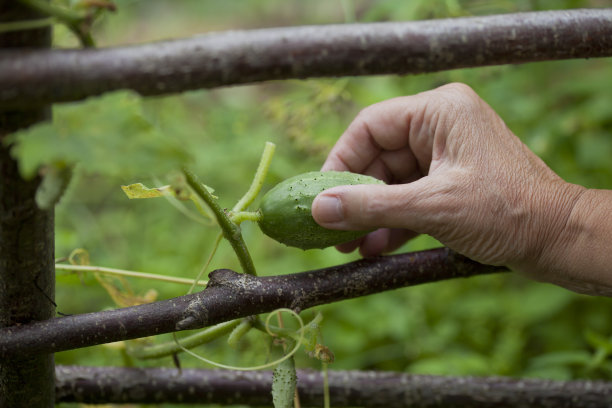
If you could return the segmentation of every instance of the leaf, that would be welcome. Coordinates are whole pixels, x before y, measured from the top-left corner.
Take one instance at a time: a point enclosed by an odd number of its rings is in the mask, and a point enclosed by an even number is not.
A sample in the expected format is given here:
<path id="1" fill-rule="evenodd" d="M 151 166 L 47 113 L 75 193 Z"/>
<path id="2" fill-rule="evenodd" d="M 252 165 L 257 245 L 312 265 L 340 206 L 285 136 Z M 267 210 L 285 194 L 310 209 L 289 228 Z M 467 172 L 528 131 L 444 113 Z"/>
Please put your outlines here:
<path id="1" fill-rule="evenodd" d="M 174 196 L 176 195 L 169 185 L 164 186 L 155 188 L 147 188 L 144 184 L 140 183 L 136 183 L 125 186 L 121 186 L 123 191 L 129 199 L 141 199 L 162 197 L 168 194 Z"/>
<path id="2" fill-rule="evenodd" d="M 129 307 L 154 302 L 157 298 L 157 291 L 154 289 L 150 289 L 142 296 L 136 294 L 127 281 L 127 280 L 121 277 L 116 277 L 106 276 L 96 273 L 94 275 L 100 284 L 119 307 Z"/>
<path id="3" fill-rule="evenodd" d="M 557 351 L 546 353 L 532 359 L 530 364 L 531 368 L 551 367 L 555 367 L 559 366 L 563 367 L 574 366 L 587 366 L 590 362 L 592 358 L 591 354 L 585 350 L 570 350 L 566 351 Z"/>
<path id="4" fill-rule="evenodd" d="M 35 197 L 37 205 L 40 209 L 45 210 L 52 208 L 58 203 L 66 190 L 72 177 L 72 167 L 61 164 L 48 166 L 44 169 L 42 183 L 38 186 Z"/>
<path id="5" fill-rule="evenodd" d="M 118 176 L 164 174 L 180 167 L 190 160 L 191 156 L 186 147 L 174 138 L 166 135 L 145 116 L 140 97 L 134 93 L 122 91 L 108 94 L 77 103 L 56 105 L 53 112 L 53 122 L 41 123 L 16 133 L 7 138 L 7 143 L 12 144 L 11 154 L 19 161 L 20 171 L 25 178 L 32 178 L 41 166 L 62 162 L 69 165 L 78 163 L 85 172 L 96 173 L 109 176 Z"/>
<path id="6" fill-rule="evenodd" d="M 189 199 L 192 197 L 182 197 L 183 188 L 178 193 L 175 186 L 168 185 L 152 188 L 147 187 L 141 183 L 136 183 L 125 186 L 121 186 L 123 191 L 129 199 L 138 199 L 155 198 L 167 196 L 177 197 L 183 200 Z M 205 185 L 204 186 L 212 195 L 214 189 Z M 219 197 L 213 196 L 216 200 Z"/>
<path id="7" fill-rule="evenodd" d="M 592 330 L 586 330 L 585 337 L 590 346 L 596 349 L 600 349 L 604 351 L 608 354 L 612 354 L 612 343 L 611 339 L 604 336 Z"/>

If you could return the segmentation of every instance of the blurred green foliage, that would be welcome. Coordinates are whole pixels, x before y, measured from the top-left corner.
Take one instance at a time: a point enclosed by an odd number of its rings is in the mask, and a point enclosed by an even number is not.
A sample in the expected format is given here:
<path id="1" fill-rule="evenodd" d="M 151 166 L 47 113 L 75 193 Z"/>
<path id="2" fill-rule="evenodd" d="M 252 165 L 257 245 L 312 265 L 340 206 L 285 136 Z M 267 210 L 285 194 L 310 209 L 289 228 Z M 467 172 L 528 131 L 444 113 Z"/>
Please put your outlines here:
<path id="1" fill-rule="evenodd" d="M 510 128 L 566 180 L 594 188 L 612 188 L 612 59 L 593 59 L 459 70 L 426 75 L 355 78 L 275 82 L 143 99 L 124 91 L 79 103 L 54 106 L 55 125 L 42 125 L 22 136 L 15 150 L 26 176 L 42 163 L 76 163 L 75 176 L 57 209 L 56 256 L 60 257 L 79 247 L 89 250 L 93 264 L 193 278 L 206 259 L 217 231 L 189 220 L 160 199 L 128 201 L 119 185 L 140 182 L 153 186 L 180 162 L 188 161 L 206 184 L 214 187 L 223 207 L 231 207 L 247 188 L 266 140 L 277 143 L 277 151 L 265 189 L 288 176 L 319 168 L 331 146 L 361 108 L 384 99 L 424 91 L 453 80 L 468 83 L 502 116 Z M 561 379 L 612 377 L 612 299 L 583 296 L 510 274 L 424 285 L 320 307 L 325 317 L 321 334 L 337 358 L 330 369 L 371 369 L 447 375 L 499 375 Z M 96 27 L 95 38 L 103 45 L 135 43 L 225 29 L 364 21 L 411 20 L 536 10 L 610 6 L 609 1 L 561 0 L 329 1 L 266 0 L 257 2 L 118 0 L 118 15 L 105 17 Z M 358 255 L 338 254 L 334 249 L 305 251 L 287 248 L 263 236 L 255 226 L 244 224 L 243 232 L 260 274 L 283 274 L 348 262 Z M 81 313 L 113 307 L 112 300 L 92 276 L 58 275 L 57 302 L 62 313 Z M 198 350 L 214 360 L 242 366 L 257 364 L 266 353 L 266 339 L 252 332 L 234 349 L 221 340 Z M 123 365 L 125 357 L 108 345 L 56 354 L 57 364 Z M 187 289 L 176 285 L 129 280 L 139 294 L 155 287 L 161 299 L 184 294 Z M 211 267 L 240 268 L 228 244 L 223 243 Z M 419 237 L 399 250 L 418 250 L 438 245 L 431 237 Z M 77 43 L 65 29 L 56 29 L 56 46 L 72 46 Z M 296 359 L 298 367 L 319 367 L 318 363 L 301 353 Z M 173 365 L 169 358 L 137 365 Z M 199 362 L 182 356 L 183 366 L 201 366 Z"/>

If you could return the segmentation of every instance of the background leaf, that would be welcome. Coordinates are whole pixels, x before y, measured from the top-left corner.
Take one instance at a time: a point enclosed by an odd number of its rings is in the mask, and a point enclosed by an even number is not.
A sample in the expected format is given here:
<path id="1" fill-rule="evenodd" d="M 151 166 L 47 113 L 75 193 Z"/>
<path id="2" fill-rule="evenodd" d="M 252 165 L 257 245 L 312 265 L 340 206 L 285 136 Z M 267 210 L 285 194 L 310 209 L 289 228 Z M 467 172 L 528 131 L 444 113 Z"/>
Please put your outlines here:
<path id="1" fill-rule="evenodd" d="M 82 102 L 55 106 L 53 112 L 53 122 L 35 125 L 14 135 L 11 141 L 15 143 L 11 153 L 20 161 L 20 169 L 24 177 L 32 177 L 42 165 L 52 162 L 62 162 L 72 164 L 78 164 L 83 171 L 111 176 L 116 175 L 140 175 L 161 174 L 177 168 L 190 159 L 189 154 L 178 142 L 162 132 L 144 115 L 140 97 L 130 92 L 123 91 L 108 94 Z"/>

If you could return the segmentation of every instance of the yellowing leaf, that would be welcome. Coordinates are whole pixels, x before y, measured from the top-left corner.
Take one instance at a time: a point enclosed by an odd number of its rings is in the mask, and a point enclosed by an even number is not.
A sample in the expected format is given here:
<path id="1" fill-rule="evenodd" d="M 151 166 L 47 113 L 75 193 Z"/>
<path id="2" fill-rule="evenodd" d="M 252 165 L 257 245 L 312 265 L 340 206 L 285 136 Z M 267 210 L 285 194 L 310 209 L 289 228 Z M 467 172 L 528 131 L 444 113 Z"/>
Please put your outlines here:
<path id="1" fill-rule="evenodd" d="M 128 282 L 123 277 L 116 277 L 104 276 L 95 272 L 95 277 L 101 285 L 107 292 L 116 304 L 120 307 L 129 307 L 154 302 L 157 297 L 157 291 L 150 289 L 143 297 L 135 294 Z"/>
<path id="2" fill-rule="evenodd" d="M 175 192 L 171 189 L 169 185 L 164 186 L 155 188 L 149 188 L 141 183 L 137 183 L 125 186 L 120 186 L 129 199 L 138 199 L 153 198 L 162 197 L 167 194 L 175 196 Z"/>
<path id="3" fill-rule="evenodd" d="M 154 198 L 166 196 L 178 197 L 181 200 L 187 200 L 191 198 L 190 196 L 185 196 L 185 190 L 176 186 L 167 185 L 162 187 L 150 188 L 141 183 L 136 183 L 121 187 L 123 191 L 129 199 L 139 199 Z M 203 186 L 212 194 L 215 190 L 208 186 Z M 214 199 L 219 197 L 213 195 Z"/>

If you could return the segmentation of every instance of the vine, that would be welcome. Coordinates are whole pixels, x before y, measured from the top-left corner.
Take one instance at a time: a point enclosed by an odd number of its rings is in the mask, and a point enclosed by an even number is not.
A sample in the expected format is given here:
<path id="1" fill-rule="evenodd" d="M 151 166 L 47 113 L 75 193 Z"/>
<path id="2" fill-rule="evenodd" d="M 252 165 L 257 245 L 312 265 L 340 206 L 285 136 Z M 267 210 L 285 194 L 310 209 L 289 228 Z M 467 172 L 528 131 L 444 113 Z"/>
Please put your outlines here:
<path id="1" fill-rule="evenodd" d="M 178 366 L 177 353 L 183 352 L 201 361 L 219 368 L 249 371 L 275 367 L 275 381 L 272 390 L 276 407 L 288 407 L 288 401 L 294 401 L 299 406 L 295 382 L 287 379 L 296 379 L 295 370 L 294 355 L 304 343 L 310 355 L 322 361 L 324 372 L 328 361 L 317 352 L 319 345 L 316 341 L 322 316 L 318 313 L 306 326 L 298 314 L 290 309 L 279 309 L 274 313 L 270 313 L 264 322 L 257 316 L 221 323 L 180 339 L 173 332 L 172 341 L 160 344 L 146 346 L 128 347 L 129 356 L 139 359 L 148 359 L 172 356 Z M 182 205 L 181 201 L 192 200 L 201 216 L 215 221 L 221 231 L 214 240 L 213 246 L 204 264 L 191 284 L 187 294 L 192 293 L 207 271 L 223 237 L 229 242 L 240 263 L 244 273 L 256 276 L 256 270 L 240 229 L 240 224 L 245 221 L 257 222 L 262 218 L 259 211 L 247 210 L 262 189 L 276 147 L 273 143 L 267 142 L 253 179 L 247 191 L 229 211 L 221 208 L 213 194 L 214 190 L 201 182 L 192 170 L 186 168 L 182 169 L 182 179 L 176 179 L 174 185 L 155 188 L 148 188 L 139 183 L 121 187 L 129 198 L 144 198 L 165 197 L 178 209 L 193 219 L 201 220 Z M 208 343 L 229 333 L 227 344 L 233 347 L 253 328 L 265 333 L 272 338 L 280 339 L 284 349 L 283 355 L 279 358 L 261 365 L 246 367 L 235 367 L 213 361 L 191 350 L 197 346 Z M 290 314 L 299 322 L 299 329 L 293 330 L 283 327 L 281 316 L 282 311 Z M 279 327 L 271 325 L 270 320 L 273 315 L 278 316 Z M 306 342 L 305 335 L 310 335 L 310 340 Z"/>
<path id="2" fill-rule="evenodd" d="M 247 247 L 244 241 L 239 225 L 232 221 L 227 213 L 220 207 L 215 198 L 205 186 L 200 182 L 195 174 L 184 167 L 183 172 L 187 183 L 196 195 L 205 202 L 212 211 L 219 225 L 223 232 L 223 236 L 227 239 L 235 252 L 238 258 L 244 273 L 256 276 L 256 270 Z"/>
<path id="3" fill-rule="evenodd" d="M 185 353 L 201 361 L 219 368 L 249 371 L 276 367 L 273 392 L 276 407 L 289 407 L 288 401 L 295 401 L 295 407 L 299 406 L 295 382 L 295 370 L 294 355 L 303 345 L 310 356 L 321 361 L 324 372 L 333 354 L 320 351 L 329 349 L 317 343 L 320 332 L 321 313 L 306 324 L 294 310 L 282 308 L 270 313 L 264 321 L 258 315 L 217 324 L 190 335 L 180 338 L 173 332 L 171 341 L 157 344 L 129 341 L 123 343 L 122 348 L 127 357 L 142 360 L 171 356 L 179 368 L 178 353 Z M 128 277 L 190 285 L 187 294 L 191 294 L 198 286 L 207 286 L 207 281 L 201 279 L 209 268 L 223 237 L 229 242 L 245 274 L 256 276 L 256 270 L 246 244 L 242 236 L 240 225 L 245 221 L 258 221 L 262 218 L 260 212 L 247 210 L 261 190 L 273 157 L 275 145 L 267 142 L 253 179 L 247 191 L 230 210 L 222 209 L 212 188 L 202 183 L 191 169 L 183 168 L 179 176 L 174 178 L 172 184 L 160 187 L 149 188 L 140 183 L 121 187 L 128 198 L 135 199 L 164 197 L 176 208 L 191 219 L 205 225 L 211 221 L 221 229 L 214 241 L 208 257 L 194 279 L 183 278 L 90 265 L 88 253 L 82 249 L 76 249 L 67 258 L 68 264 L 56 262 L 56 270 L 74 273 L 92 273 L 117 304 L 122 306 L 150 301 L 152 293 L 140 298 L 133 293 L 124 279 Z M 273 339 L 272 344 L 283 345 L 282 356 L 262 364 L 248 367 L 237 367 L 213 361 L 191 350 L 195 347 L 208 343 L 228 334 L 227 344 L 233 348 L 252 328 Z M 281 317 L 281 313 L 288 313 L 298 321 L 298 329 L 285 328 Z M 191 200 L 197 211 L 197 215 L 183 204 Z M 273 315 L 278 317 L 278 327 L 269 323 Z M 115 283 L 102 277 L 119 279 Z"/>
<path id="4" fill-rule="evenodd" d="M 42 19 L 13 22 L 9 24 L 5 23 L 0 24 L 0 32 L 17 31 L 43 27 L 58 23 L 65 25 L 79 40 L 83 47 L 95 47 L 95 41 L 91 33 L 92 27 L 95 21 L 101 17 L 107 11 L 116 11 L 117 7 L 112 1 L 102 0 L 93 1 L 87 0 L 83 0 L 75 3 L 73 7 L 62 7 L 50 2 L 42 0 L 18 0 L 21 4 L 42 14 L 48 17 Z"/>
<path id="5" fill-rule="evenodd" d="M 192 356 L 201 361 L 219 368 L 246 371 L 254 371 L 263 369 L 273 367 L 283 362 L 288 359 L 292 358 L 294 354 L 298 351 L 301 346 L 304 339 L 304 330 L 305 326 L 303 321 L 297 313 L 290 309 L 284 308 L 276 310 L 279 312 L 285 312 L 289 313 L 296 318 L 300 326 L 298 339 L 292 349 L 281 358 L 271 362 L 256 366 L 246 367 L 236 367 L 215 362 L 204 357 L 190 350 L 183 345 L 176 336 L 176 333 L 173 333 L 174 340 L 180 349 L 184 352 Z M 276 313 L 270 313 L 265 322 L 266 330 L 270 336 L 276 337 L 278 335 L 268 329 L 269 319 Z"/>
<path id="6" fill-rule="evenodd" d="M 117 276 L 151 280 L 170 283 L 205 287 L 209 281 L 197 279 L 196 280 L 165 275 L 156 274 L 113 268 L 97 266 L 85 265 L 55 264 L 56 271 L 63 271 L 79 273 L 86 272 L 97 273 L 102 275 Z"/>

